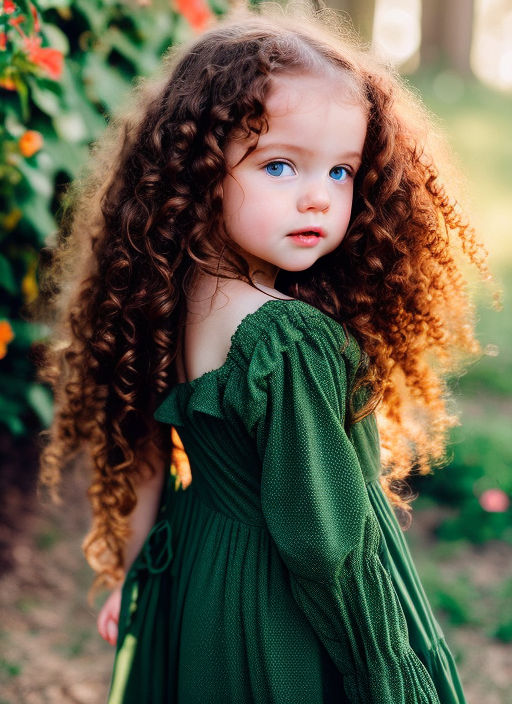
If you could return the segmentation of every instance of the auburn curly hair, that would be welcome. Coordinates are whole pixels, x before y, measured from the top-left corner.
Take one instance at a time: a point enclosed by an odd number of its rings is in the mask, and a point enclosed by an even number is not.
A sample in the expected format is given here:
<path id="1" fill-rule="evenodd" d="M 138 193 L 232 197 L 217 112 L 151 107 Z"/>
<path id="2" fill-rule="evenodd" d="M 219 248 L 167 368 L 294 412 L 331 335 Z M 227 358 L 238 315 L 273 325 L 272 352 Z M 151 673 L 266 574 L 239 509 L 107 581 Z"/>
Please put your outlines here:
<path id="1" fill-rule="evenodd" d="M 444 457 L 447 430 L 458 421 L 448 406 L 447 374 L 460 370 L 464 361 L 481 351 L 474 334 L 474 314 L 460 260 L 465 257 L 489 280 L 485 251 L 439 175 L 439 153 L 432 122 L 417 97 L 406 88 L 399 77 L 370 57 L 345 30 L 332 31 L 335 19 L 316 16 L 296 17 L 281 11 L 260 8 L 259 13 L 244 11 L 214 26 L 188 46 L 165 56 L 159 76 L 136 84 L 128 106 L 110 125 L 94 148 L 83 178 L 73 184 L 52 262 L 45 275 L 49 315 L 54 331 L 38 374 L 54 388 L 55 416 L 41 453 L 41 482 L 56 494 L 63 466 L 81 449 L 92 462 L 92 479 L 89 493 L 93 514 L 93 526 L 84 543 L 85 556 L 98 574 L 94 584 L 112 586 L 123 577 L 123 549 L 129 533 L 129 516 L 136 504 L 136 490 L 152 444 L 165 457 L 170 451 L 169 430 L 152 420 L 157 397 L 177 383 L 175 360 L 187 295 L 198 272 L 253 282 L 241 251 L 226 235 L 222 220 L 222 182 L 227 172 L 223 149 L 234 130 L 256 137 L 266 129 L 265 98 L 274 75 L 291 70 L 342 72 L 368 114 L 368 127 L 362 165 L 355 180 L 352 219 L 340 247 L 303 272 L 279 271 L 275 287 L 290 296 L 307 301 L 347 326 L 365 353 L 357 386 L 370 389 L 364 408 L 352 408 L 351 423 L 376 410 L 383 452 L 382 486 L 393 503 L 410 512 L 410 497 L 404 498 L 404 480 L 413 470 L 424 474 Z"/>

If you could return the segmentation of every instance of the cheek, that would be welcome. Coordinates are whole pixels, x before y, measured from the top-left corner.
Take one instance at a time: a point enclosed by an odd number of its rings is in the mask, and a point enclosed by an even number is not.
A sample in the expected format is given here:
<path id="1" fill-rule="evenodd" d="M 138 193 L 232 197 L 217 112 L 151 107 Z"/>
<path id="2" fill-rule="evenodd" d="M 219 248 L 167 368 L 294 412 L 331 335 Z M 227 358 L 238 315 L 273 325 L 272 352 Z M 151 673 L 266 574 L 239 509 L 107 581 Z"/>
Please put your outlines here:
<path id="1" fill-rule="evenodd" d="M 348 223 L 351 215 L 353 204 L 353 187 L 348 189 L 346 193 L 340 206 L 340 212 L 341 210 L 343 220 Z"/>

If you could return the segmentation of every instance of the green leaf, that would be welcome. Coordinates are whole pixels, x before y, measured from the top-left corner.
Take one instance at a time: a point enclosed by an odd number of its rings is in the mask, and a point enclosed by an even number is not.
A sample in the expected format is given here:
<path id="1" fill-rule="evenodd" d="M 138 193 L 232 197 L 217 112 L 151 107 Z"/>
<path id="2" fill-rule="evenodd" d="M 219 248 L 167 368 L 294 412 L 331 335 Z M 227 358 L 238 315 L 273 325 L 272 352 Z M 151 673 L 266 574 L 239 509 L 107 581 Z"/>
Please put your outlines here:
<path id="1" fill-rule="evenodd" d="M 53 185 L 52 181 L 53 173 L 53 164 L 47 162 L 39 163 L 35 169 L 27 160 L 22 158 L 17 164 L 18 169 L 22 174 L 33 192 L 38 194 L 47 200 L 53 195 Z"/>
<path id="2" fill-rule="evenodd" d="M 130 89 L 131 85 L 130 81 L 124 78 L 122 74 L 116 69 L 106 64 L 97 54 L 89 54 L 84 65 L 83 75 L 87 88 L 87 92 L 90 98 L 96 102 L 99 102 L 107 108 L 110 113 L 115 112 L 119 105 L 123 103 Z"/>
<path id="3" fill-rule="evenodd" d="M 32 78 L 31 77 L 28 81 L 30 88 L 31 97 L 33 101 L 39 109 L 48 115 L 53 116 L 57 115 L 62 108 L 60 97 L 55 92 L 40 85 L 38 81 Z"/>
<path id="4" fill-rule="evenodd" d="M 40 384 L 35 383 L 30 386 L 27 395 L 27 401 L 38 417 L 43 426 L 47 427 L 51 424 L 53 417 L 53 403 L 52 396 L 48 388 Z"/>
<path id="5" fill-rule="evenodd" d="M 122 56 L 130 61 L 133 65 L 137 74 L 148 74 L 152 72 L 158 64 L 158 57 L 138 47 L 126 34 L 122 32 L 116 27 L 111 27 L 106 34 L 104 41 L 119 52 Z"/>
<path id="6" fill-rule="evenodd" d="M 19 197 L 19 204 L 23 212 L 23 220 L 29 223 L 38 236 L 38 245 L 42 245 L 48 235 L 49 235 L 57 229 L 57 225 L 53 216 L 50 208 L 53 191 L 53 183 L 43 174 L 33 169 L 28 172 L 26 163 L 24 166 L 24 174 L 29 174 L 28 182 L 32 187 Z"/>
<path id="7" fill-rule="evenodd" d="M 176 15 L 170 8 L 168 3 L 165 3 L 160 11 L 150 12 L 144 9 L 132 14 L 131 18 L 137 29 L 146 52 L 150 52 L 158 57 L 163 47 L 166 48 L 173 40 Z"/>
<path id="8" fill-rule="evenodd" d="M 56 25 L 47 23 L 44 26 L 44 35 L 47 37 L 49 46 L 58 50 L 64 55 L 68 55 L 70 47 L 68 38 L 66 36 Z"/>
<path id="9" fill-rule="evenodd" d="M 24 410 L 23 404 L 18 401 L 8 398 L 4 394 L 0 394 L 0 423 L 3 423 L 14 436 L 19 436 L 23 434 L 25 430 L 25 426 L 20 416 L 21 416 Z"/>
<path id="10" fill-rule="evenodd" d="M 9 262 L 4 256 L 0 254 L 0 285 L 8 292 L 13 295 L 17 294 L 18 288 L 16 281 L 13 274 L 11 266 Z"/>
<path id="11" fill-rule="evenodd" d="M 81 115 L 82 119 L 88 130 L 87 141 L 91 141 L 99 136 L 103 131 L 105 127 L 105 120 L 91 103 L 90 99 L 86 94 L 82 85 L 85 78 L 83 71 L 82 66 L 72 60 L 68 60 L 66 67 L 61 80 L 61 84 L 65 97 L 65 107 L 70 112 L 75 112 Z"/>
<path id="12" fill-rule="evenodd" d="M 48 326 L 43 324 L 33 323 L 21 320 L 11 320 L 11 325 L 16 338 L 9 345 L 15 347 L 28 348 L 32 343 L 41 341 L 50 334 L 50 330 Z"/>
<path id="13" fill-rule="evenodd" d="M 56 171 L 63 171 L 73 177 L 77 174 L 81 166 L 85 162 L 88 152 L 86 144 L 74 144 L 53 136 L 45 137 L 45 150 L 52 160 Z"/>
<path id="14" fill-rule="evenodd" d="M 38 0 L 37 3 L 38 9 L 45 10 L 53 8 L 68 8 L 71 4 L 72 0 Z"/>
<path id="15" fill-rule="evenodd" d="M 99 8 L 97 3 L 94 3 L 89 0 L 74 0 L 73 5 L 77 8 L 87 21 L 92 31 L 100 37 L 106 26 L 107 13 L 104 8 Z"/>
<path id="16" fill-rule="evenodd" d="M 26 122 L 28 121 L 30 113 L 29 108 L 29 103 L 28 90 L 27 86 L 23 80 L 18 77 L 14 77 L 14 81 L 19 98 L 20 102 L 22 117 L 23 121 Z"/>

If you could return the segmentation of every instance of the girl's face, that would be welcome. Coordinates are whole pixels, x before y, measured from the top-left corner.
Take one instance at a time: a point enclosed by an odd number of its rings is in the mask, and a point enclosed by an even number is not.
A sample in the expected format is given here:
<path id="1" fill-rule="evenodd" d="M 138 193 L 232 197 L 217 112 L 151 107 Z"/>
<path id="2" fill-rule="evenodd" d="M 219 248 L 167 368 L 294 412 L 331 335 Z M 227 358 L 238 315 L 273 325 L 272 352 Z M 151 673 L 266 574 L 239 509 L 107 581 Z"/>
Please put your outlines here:
<path id="1" fill-rule="evenodd" d="M 227 233 L 244 251 L 252 273 L 258 270 L 263 273 L 255 280 L 272 287 L 279 270 L 301 271 L 310 267 L 316 260 L 334 250 L 341 242 L 346 232 L 351 214 L 354 177 L 359 167 L 366 134 L 367 120 L 365 110 L 350 96 L 344 77 L 320 77 L 305 73 L 294 73 L 273 79 L 266 106 L 269 131 L 260 136 L 256 148 L 244 159 L 240 161 L 255 139 L 235 137 L 229 141 L 225 151 L 229 172 L 223 183 L 223 215 Z"/>

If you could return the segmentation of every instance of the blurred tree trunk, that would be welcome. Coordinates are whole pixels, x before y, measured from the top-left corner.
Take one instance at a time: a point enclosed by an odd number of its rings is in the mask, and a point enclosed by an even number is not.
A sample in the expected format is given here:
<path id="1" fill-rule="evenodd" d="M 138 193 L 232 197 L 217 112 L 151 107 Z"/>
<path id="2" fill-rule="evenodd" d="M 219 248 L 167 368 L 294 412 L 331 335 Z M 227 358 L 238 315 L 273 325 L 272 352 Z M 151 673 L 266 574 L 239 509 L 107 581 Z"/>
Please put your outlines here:
<path id="1" fill-rule="evenodd" d="M 337 10 L 341 10 L 345 12 L 349 15 L 355 29 L 366 43 L 370 43 L 372 38 L 375 7 L 375 0 L 328 0 L 326 4 L 330 7 Z"/>
<path id="2" fill-rule="evenodd" d="M 442 62 L 447 63 L 449 67 L 463 74 L 471 73 L 470 62 L 474 16 L 474 0 L 422 0 L 422 39 L 420 52 L 422 65 L 436 64 Z"/>

